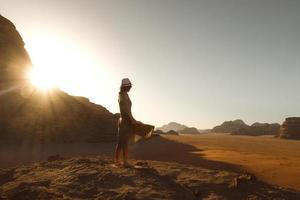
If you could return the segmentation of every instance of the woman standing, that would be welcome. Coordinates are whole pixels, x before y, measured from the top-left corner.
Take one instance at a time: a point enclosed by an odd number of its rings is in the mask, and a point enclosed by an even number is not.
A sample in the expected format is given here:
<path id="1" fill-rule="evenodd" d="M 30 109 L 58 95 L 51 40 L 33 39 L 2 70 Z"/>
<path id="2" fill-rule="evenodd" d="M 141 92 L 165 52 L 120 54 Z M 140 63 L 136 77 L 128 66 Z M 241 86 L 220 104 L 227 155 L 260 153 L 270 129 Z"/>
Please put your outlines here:
<path id="1" fill-rule="evenodd" d="M 130 139 L 134 134 L 134 129 L 136 122 L 136 121 L 133 117 L 131 112 L 131 108 L 132 104 L 128 94 L 132 86 L 131 82 L 128 78 L 124 78 L 121 83 L 119 95 L 118 99 L 120 111 L 120 118 L 118 122 L 118 142 L 116 147 L 115 156 L 115 161 L 117 165 L 120 165 L 120 156 L 122 152 L 123 154 L 123 165 L 128 165 L 127 161 L 128 157 L 128 143 Z"/>

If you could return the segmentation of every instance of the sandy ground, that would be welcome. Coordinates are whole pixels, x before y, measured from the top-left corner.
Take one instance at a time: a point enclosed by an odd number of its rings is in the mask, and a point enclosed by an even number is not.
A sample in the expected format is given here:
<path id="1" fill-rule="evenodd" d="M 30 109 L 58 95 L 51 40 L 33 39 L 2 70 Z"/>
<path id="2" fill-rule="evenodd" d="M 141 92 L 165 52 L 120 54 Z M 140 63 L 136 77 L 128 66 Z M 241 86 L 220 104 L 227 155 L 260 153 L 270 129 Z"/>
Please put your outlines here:
<path id="1" fill-rule="evenodd" d="M 203 165 L 203 160 L 206 159 L 206 166 L 213 168 L 213 165 L 227 167 L 227 169 L 242 168 L 255 174 L 260 179 L 269 183 L 298 190 L 300 190 L 300 141 L 286 140 L 273 138 L 272 136 L 261 136 L 257 137 L 249 136 L 234 136 L 226 134 L 207 134 L 198 136 L 192 135 L 166 136 L 167 139 L 187 145 L 191 145 L 188 150 L 188 155 L 181 155 L 182 153 L 178 152 L 178 147 L 172 145 L 164 147 L 149 141 L 143 150 L 136 154 L 140 158 L 149 158 L 163 161 L 163 160 Z M 149 154 L 145 152 L 150 148 L 155 150 Z M 202 160 L 195 158 L 195 156 L 204 159 Z M 218 163 L 209 163 L 213 161 L 220 162 Z"/>

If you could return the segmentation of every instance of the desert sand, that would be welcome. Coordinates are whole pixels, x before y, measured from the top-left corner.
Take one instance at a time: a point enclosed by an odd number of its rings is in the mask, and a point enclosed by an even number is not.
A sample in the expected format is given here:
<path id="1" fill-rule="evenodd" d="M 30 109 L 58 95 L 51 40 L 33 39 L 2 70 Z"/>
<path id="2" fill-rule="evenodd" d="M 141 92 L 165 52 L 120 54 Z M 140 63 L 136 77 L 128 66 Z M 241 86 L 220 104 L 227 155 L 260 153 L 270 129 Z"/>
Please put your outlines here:
<path id="1" fill-rule="evenodd" d="M 146 159 L 184 163 L 207 167 L 208 168 L 214 168 L 222 166 L 223 169 L 232 170 L 245 170 L 255 174 L 258 178 L 271 184 L 275 184 L 279 186 L 300 190 L 300 141 L 292 140 L 277 139 L 272 136 L 235 136 L 227 134 L 206 134 L 198 136 L 192 135 L 168 136 L 164 136 L 165 139 L 181 143 L 181 146 L 175 143 L 158 141 L 148 141 L 141 144 L 137 145 L 135 152 L 135 156 L 140 159 Z"/>

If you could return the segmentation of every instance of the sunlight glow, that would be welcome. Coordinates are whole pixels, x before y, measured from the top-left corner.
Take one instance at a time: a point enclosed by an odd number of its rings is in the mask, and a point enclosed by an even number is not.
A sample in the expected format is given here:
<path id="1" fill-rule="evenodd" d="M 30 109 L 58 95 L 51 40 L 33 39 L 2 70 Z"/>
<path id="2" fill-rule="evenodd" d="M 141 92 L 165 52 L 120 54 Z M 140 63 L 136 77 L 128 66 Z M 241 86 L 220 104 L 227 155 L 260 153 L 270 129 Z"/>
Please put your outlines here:
<path id="1" fill-rule="evenodd" d="M 30 70 L 28 75 L 29 77 L 29 78 L 33 84 L 35 86 L 39 89 L 46 91 L 50 90 L 54 88 L 56 83 L 55 78 L 55 74 L 52 74 L 51 71 L 47 72 L 49 70 L 45 69 L 34 67 L 34 68 Z"/>
<path id="2" fill-rule="evenodd" d="M 96 62 L 88 56 L 88 52 L 83 51 L 86 50 L 67 40 L 60 38 L 55 38 L 50 36 L 48 37 L 44 37 L 40 40 L 36 39 L 28 49 L 34 65 L 33 69 L 29 72 L 29 76 L 33 84 L 38 88 L 46 90 L 55 87 L 57 87 L 68 92 L 75 93 L 80 90 L 92 88 L 95 80 L 100 81 L 98 80 L 105 81 L 102 77 L 95 77 L 95 74 L 100 74 L 96 71 L 102 66 L 97 66 Z"/>
<path id="3" fill-rule="evenodd" d="M 116 59 L 108 59 L 100 52 L 96 55 L 92 53 L 89 49 L 82 46 L 76 40 L 53 33 L 49 34 L 42 33 L 36 34 L 33 33 L 32 37 L 28 40 L 26 47 L 32 60 L 33 66 L 32 70 L 28 72 L 28 77 L 33 85 L 41 91 L 45 91 L 46 92 L 54 88 L 57 88 L 71 95 L 88 97 L 92 102 L 96 102 L 112 110 L 117 110 L 118 106 L 116 102 L 116 94 L 118 89 L 119 79 L 116 85 L 113 78 L 115 73 L 110 70 L 110 66 L 114 66 L 113 62 Z"/>

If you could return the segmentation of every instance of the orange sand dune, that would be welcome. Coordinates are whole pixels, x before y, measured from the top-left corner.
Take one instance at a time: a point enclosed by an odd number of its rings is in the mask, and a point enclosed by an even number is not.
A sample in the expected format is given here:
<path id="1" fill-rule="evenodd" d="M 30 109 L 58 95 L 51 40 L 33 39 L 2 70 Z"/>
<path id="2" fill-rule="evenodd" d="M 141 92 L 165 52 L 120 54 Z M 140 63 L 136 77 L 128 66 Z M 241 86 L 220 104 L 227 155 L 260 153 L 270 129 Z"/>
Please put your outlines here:
<path id="1" fill-rule="evenodd" d="M 300 190 L 300 141 L 276 139 L 271 136 L 260 136 L 256 137 L 252 136 L 236 136 L 225 134 L 205 134 L 207 135 L 196 135 L 164 136 L 169 140 L 178 142 L 183 144 L 190 145 L 195 148 L 189 150 L 189 154 L 184 154 L 180 152 L 176 145 L 170 145 L 163 148 L 154 142 L 148 141 L 148 145 L 152 151 L 151 153 L 147 152 L 145 148 L 138 152 L 136 157 L 143 158 L 171 161 L 175 161 L 183 163 L 196 164 L 200 165 L 209 164 L 209 167 L 214 167 L 211 165 L 230 167 L 239 167 L 255 174 L 260 179 L 269 183 L 281 186 Z M 201 160 L 194 157 L 196 156 L 201 157 Z"/>

